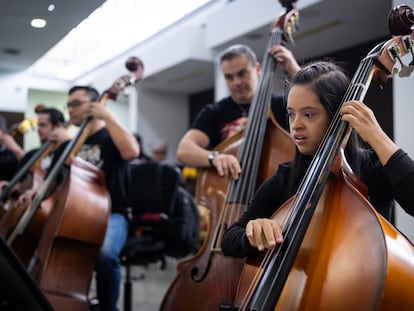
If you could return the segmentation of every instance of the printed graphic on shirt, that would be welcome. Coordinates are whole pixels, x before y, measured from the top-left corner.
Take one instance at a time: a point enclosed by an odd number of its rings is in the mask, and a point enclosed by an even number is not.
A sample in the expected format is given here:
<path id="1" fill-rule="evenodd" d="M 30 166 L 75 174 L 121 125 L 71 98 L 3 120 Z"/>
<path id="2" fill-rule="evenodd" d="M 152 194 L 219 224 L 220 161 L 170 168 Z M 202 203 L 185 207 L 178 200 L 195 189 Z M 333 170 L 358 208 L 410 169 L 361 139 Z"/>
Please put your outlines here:
<path id="1" fill-rule="evenodd" d="M 98 145 L 82 145 L 78 153 L 78 156 L 83 159 L 95 165 L 100 168 L 102 167 L 103 163 L 103 161 L 100 146 Z"/>
<path id="2" fill-rule="evenodd" d="M 246 128 L 247 123 L 248 119 L 247 117 L 241 117 L 226 124 L 222 127 L 221 132 L 221 139 L 223 140 L 234 135 L 240 131 Z"/>
<path id="3" fill-rule="evenodd" d="M 41 168 L 46 171 L 48 170 L 52 162 L 52 157 L 49 155 L 47 156 L 41 160 Z"/>

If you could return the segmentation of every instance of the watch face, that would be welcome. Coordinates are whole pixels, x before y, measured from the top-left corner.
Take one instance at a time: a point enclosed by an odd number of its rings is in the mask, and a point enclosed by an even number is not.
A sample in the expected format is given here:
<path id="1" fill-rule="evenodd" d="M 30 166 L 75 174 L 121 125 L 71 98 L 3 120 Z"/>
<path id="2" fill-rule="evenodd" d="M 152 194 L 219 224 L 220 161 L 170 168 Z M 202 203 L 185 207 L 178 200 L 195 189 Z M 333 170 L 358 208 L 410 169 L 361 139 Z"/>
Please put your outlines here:
<path id="1" fill-rule="evenodd" d="M 219 152 L 218 151 L 215 151 L 211 152 L 208 156 L 208 160 L 211 166 L 213 166 L 213 161 L 219 154 Z"/>
<path id="2" fill-rule="evenodd" d="M 216 158 L 217 157 L 219 153 L 216 151 L 212 152 L 211 152 L 208 157 L 209 160 L 212 160 Z"/>

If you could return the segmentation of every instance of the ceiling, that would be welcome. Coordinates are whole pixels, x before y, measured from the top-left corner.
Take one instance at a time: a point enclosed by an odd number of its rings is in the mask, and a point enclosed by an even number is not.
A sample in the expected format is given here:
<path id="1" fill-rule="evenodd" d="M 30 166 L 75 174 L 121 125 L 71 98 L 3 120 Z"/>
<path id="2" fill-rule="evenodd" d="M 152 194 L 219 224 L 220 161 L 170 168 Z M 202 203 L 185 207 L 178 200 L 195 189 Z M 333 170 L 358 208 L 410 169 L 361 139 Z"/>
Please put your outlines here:
<path id="1" fill-rule="evenodd" d="M 106 0 L 71 0 L 69 1 L 59 0 L 55 2 L 55 10 L 51 12 L 48 11 L 48 5 L 54 2 L 50 0 L 0 0 L 0 73 L 15 72 L 26 69 L 42 56 L 65 36 L 84 19 L 97 8 L 103 4 Z M 30 26 L 31 18 L 43 18 L 47 20 L 47 24 L 45 28 L 41 29 L 37 29 Z"/>
<path id="2" fill-rule="evenodd" d="M 370 41 L 376 38 L 382 38 L 388 34 L 388 13 L 391 7 L 391 0 L 350 0 L 346 1 L 340 0 L 329 0 L 321 1 L 304 9 L 300 9 L 300 0 L 297 3 L 299 15 L 298 26 L 297 32 L 293 33 L 294 44 L 289 46 L 293 50 L 296 57 L 300 60 L 322 55 Z M 238 42 L 242 42 L 254 47 L 259 57 L 263 55 L 268 39 L 270 24 L 265 26 L 239 38 L 235 38 L 232 43 Z"/>
<path id="3" fill-rule="evenodd" d="M 0 0 L 1 9 L 0 14 L 0 72 L 10 72 L 19 71 L 27 68 L 51 48 L 82 20 L 105 1 L 101 0 L 82 0 L 60 1 L 54 12 L 48 13 L 47 8 L 50 2 L 45 0 L 16 0 L 12 1 Z M 294 34 L 295 44 L 290 47 L 299 61 L 312 57 L 319 56 L 363 43 L 383 38 L 389 34 L 387 27 L 388 20 L 387 15 L 391 7 L 391 0 L 351 0 L 347 1 L 339 0 L 326 0 L 300 11 L 299 30 Z M 143 79 L 142 83 L 147 87 L 190 94 L 213 87 L 214 75 L 214 67 L 211 63 L 194 60 L 190 60 L 175 65 L 150 77 Z M 268 39 L 270 25 L 266 25 L 260 28 L 215 48 L 219 50 L 233 43 L 244 43 L 252 47 L 261 59 Z M 48 23 L 47 27 L 43 29 L 34 29 L 29 26 L 31 17 L 47 17 Z"/>
<path id="4" fill-rule="evenodd" d="M 316 4 L 305 9 L 301 10 L 298 0 L 299 18 L 299 26 L 294 35 L 294 45 L 287 45 L 293 52 L 299 63 L 307 59 L 321 56 L 364 43 L 380 40 L 389 35 L 388 26 L 388 14 L 392 6 L 391 0 L 350 0 L 346 1 L 340 0 L 329 0 L 321 1 Z M 179 92 L 190 94 L 214 87 L 214 67 L 211 63 L 195 60 L 191 60 L 177 64 L 146 79 L 141 82 L 143 86 L 154 89 Z M 260 61 L 263 57 L 269 37 L 270 24 L 264 26 L 251 32 L 235 38 L 216 47 L 215 51 L 219 51 L 235 43 L 242 43 L 251 47 L 256 53 Z"/>

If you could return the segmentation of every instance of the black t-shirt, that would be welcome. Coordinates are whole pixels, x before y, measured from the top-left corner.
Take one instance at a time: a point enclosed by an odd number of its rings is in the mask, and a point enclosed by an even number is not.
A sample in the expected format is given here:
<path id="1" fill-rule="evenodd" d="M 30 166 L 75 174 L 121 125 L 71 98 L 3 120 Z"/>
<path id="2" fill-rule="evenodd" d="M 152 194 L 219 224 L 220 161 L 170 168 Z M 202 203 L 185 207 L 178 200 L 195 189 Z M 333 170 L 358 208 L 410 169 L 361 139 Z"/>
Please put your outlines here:
<path id="1" fill-rule="evenodd" d="M 18 167 L 19 169 L 23 167 L 39 150 L 39 148 L 35 148 L 37 149 L 33 149 L 25 153 L 25 154 L 21 160 L 20 161 Z"/>
<path id="2" fill-rule="evenodd" d="M 18 161 L 15 155 L 10 151 L 3 146 L 0 146 L 0 180 L 11 180 L 17 171 L 18 163 Z"/>
<path id="3" fill-rule="evenodd" d="M 206 105 L 197 116 L 192 125 L 192 129 L 197 129 L 202 131 L 209 137 L 210 141 L 209 149 L 215 148 L 219 143 L 243 129 L 245 128 L 248 121 L 248 113 L 251 106 L 250 104 L 242 105 L 235 103 L 231 97 L 227 97 L 218 102 Z M 274 96 L 271 102 L 271 109 L 278 122 L 283 128 L 288 129 L 288 124 L 287 115 L 283 98 Z"/>
<path id="4" fill-rule="evenodd" d="M 81 147 L 77 155 L 81 158 L 95 165 L 103 170 L 108 191 L 110 195 L 112 203 L 111 211 L 121 213 L 127 215 L 128 200 L 126 190 L 127 171 L 129 162 L 123 159 L 119 151 L 113 142 L 111 137 L 107 128 L 103 128 L 86 139 L 84 143 Z M 68 144 L 64 143 L 56 150 L 54 160 L 52 166 L 60 156 Z"/>
<path id="5" fill-rule="evenodd" d="M 379 165 L 377 156 L 374 152 L 368 153 L 363 170 L 359 176 L 361 180 L 368 188 L 368 198 L 372 205 L 385 219 L 390 220 L 391 217 L 395 199 L 408 214 L 414 216 L 414 197 L 412 194 L 412 186 L 414 183 L 414 161 L 401 149 L 394 153 L 385 166 Z M 245 228 L 249 220 L 253 219 L 270 217 L 276 210 L 280 206 L 296 192 L 299 182 L 293 191 L 287 192 L 286 186 L 289 182 L 289 178 L 291 171 L 291 163 L 285 163 L 280 165 L 276 173 L 264 182 L 257 191 L 254 198 L 240 219 L 231 225 L 226 231 L 223 237 L 222 244 L 222 250 L 227 255 L 237 257 L 244 257 L 255 251 L 249 244 L 245 236 Z"/>
<path id="6" fill-rule="evenodd" d="M 34 157 L 38 158 L 37 155 L 38 152 L 40 152 L 41 148 L 38 148 L 28 151 L 20 161 L 18 165 L 18 171 L 23 168 L 23 166 L 30 161 Z M 50 152 L 49 154 L 42 159 L 41 164 L 41 168 L 42 168 L 46 171 L 48 170 L 52 161 L 54 152 Z"/>
<path id="7" fill-rule="evenodd" d="M 107 128 L 104 128 L 93 135 L 87 138 L 84 144 L 78 152 L 78 156 L 94 164 L 99 167 L 104 171 L 105 175 L 106 184 L 112 200 L 112 212 L 117 212 L 126 213 L 128 205 L 126 190 L 126 185 L 127 171 L 129 162 L 123 159 L 119 151 L 113 142 L 111 137 Z"/>

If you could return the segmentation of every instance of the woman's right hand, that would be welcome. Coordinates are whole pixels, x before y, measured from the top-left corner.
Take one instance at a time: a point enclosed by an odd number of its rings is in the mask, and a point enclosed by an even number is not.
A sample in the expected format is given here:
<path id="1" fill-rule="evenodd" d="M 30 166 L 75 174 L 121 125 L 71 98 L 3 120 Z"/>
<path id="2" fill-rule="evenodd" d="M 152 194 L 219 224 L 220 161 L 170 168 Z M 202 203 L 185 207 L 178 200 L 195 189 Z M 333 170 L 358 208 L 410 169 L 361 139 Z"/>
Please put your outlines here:
<path id="1" fill-rule="evenodd" d="M 267 249 L 272 249 L 278 244 L 283 242 L 282 228 L 276 221 L 272 219 L 263 218 L 259 218 L 254 220 L 249 221 L 246 226 L 246 235 L 248 239 L 251 246 L 256 248 L 260 251 Z"/>

